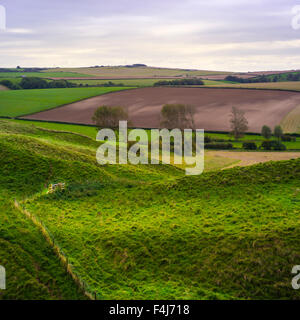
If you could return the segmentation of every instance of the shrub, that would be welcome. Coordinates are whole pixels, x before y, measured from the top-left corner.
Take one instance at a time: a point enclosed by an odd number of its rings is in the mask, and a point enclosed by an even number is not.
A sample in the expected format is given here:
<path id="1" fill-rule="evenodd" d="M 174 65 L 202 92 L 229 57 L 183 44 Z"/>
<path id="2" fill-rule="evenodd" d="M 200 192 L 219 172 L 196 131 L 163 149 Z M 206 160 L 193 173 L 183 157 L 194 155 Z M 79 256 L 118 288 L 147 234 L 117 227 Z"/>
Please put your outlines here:
<path id="1" fill-rule="evenodd" d="M 243 144 L 243 148 L 247 150 L 257 150 L 257 146 L 256 143 L 252 142 L 244 142 Z"/>
<path id="2" fill-rule="evenodd" d="M 205 144 L 205 149 L 211 149 L 226 150 L 233 149 L 233 145 L 230 143 L 209 143 Z"/>
<path id="3" fill-rule="evenodd" d="M 279 150 L 283 151 L 286 150 L 286 146 L 278 141 L 263 141 L 262 145 L 260 146 L 265 150 Z"/>
<path id="4" fill-rule="evenodd" d="M 9 80 L 2 80 L 1 82 L 0 80 L 0 85 L 2 85 L 12 90 L 16 90 L 23 89 L 19 86 L 21 85 L 15 84 Z"/>
<path id="5" fill-rule="evenodd" d="M 20 83 L 20 86 L 24 89 L 43 89 L 48 88 L 48 84 L 47 81 L 40 78 L 33 77 L 29 77 L 27 78 L 23 78 Z"/>
<path id="6" fill-rule="evenodd" d="M 207 143 L 213 142 L 212 141 L 212 140 L 209 136 L 205 136 L 204 138 L 204 142 Z"/>
<path id="7" fill-rule="evenodd" d="M 295 142 L 296 141 L 296 137 L 295 137 L 288 135 L 283 135 L 282 137 L 282 141 L 287 142 Z"/>
<path id="8" fill-rule="evenodd" d="M 180 79 L 176 80 L 166 81 L 166 80 L 157 82 L 153 85 L 156 86 L 167 86 L 192 85 L 204 85 L 204 82 L 200 79 Z"/>

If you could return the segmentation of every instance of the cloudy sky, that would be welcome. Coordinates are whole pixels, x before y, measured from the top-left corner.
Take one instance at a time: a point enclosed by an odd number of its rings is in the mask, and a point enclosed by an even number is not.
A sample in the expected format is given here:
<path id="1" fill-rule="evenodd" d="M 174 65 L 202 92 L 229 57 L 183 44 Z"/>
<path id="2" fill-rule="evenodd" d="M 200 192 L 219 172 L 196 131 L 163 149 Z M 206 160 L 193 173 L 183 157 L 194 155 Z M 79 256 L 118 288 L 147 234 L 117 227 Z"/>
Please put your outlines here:
<path id="1" fill-rule="evenodd" d="M 33 0 L 0 0 L 0 5 L 6 8 L 6 30 L 0 30 L 0 67 L 28 66 L 69 67 L 99 65 L 115 65 L 137 63 L 143 63 L 154 66 L 193 68 L 211 70 L 243 71 L 266 70 L 300 69 L 300 29 L 292 28 L 292 20 L 300 25 L 300 0 L 83 0 L 53 0 L 49 1 Z M 298 4 L 299 19 L 295 17 L 297 13 Z M 4 17 L 0 13 L 0 19 Z"/>

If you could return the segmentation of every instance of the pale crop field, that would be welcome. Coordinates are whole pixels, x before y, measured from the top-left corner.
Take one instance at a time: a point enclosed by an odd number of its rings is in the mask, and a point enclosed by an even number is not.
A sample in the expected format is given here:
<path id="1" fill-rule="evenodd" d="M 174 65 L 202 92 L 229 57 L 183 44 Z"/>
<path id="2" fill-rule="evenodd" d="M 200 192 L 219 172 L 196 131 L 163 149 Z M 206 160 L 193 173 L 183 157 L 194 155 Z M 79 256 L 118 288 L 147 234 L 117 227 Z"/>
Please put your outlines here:
<path id="1" fill-rule="evenodd" d="M 300 91 L 300 82 L 295 81 L 293 82 L 278 82 L 258 83 L 245 83 L 241 84 L 239 83 L 235 84 L 231 84 L 229 83 L 225 84 L 221 82 L 213 84 L 209 84 L 209 86 L 220 87 L 225 88 L 223 87 L 234 88 L 240 88 L 261 89 L 266 89 L 283 90 L 287 90 Z"/>
<path id="2" fill-rule="evenodd" d="M 118 78 L 118 77 L 123 78 L 146 77 L 152 78 L 167 77 L 177 77 L 194 76 L 217 75 L 223 75 L 232 74 L 228 72 L 204 71 L 198 70 L 170 69 L 166 68 L 139 67 L 139 68 L 116 67 L 101 67 L 97 68 L 72 68 L 50 69 L 43 71 L 47 73 L 56 72 L 64 72 L 85 74 L 97 77 Z"/>

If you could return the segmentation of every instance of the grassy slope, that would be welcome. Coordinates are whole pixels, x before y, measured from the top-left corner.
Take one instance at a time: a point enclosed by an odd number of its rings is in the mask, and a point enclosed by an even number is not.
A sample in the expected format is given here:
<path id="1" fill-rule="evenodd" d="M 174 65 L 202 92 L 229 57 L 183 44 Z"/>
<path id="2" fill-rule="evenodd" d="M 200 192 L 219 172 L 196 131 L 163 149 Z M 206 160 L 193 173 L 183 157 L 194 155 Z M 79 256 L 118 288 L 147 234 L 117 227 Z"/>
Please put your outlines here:
<path id="1" fill-rule="evenodd" d="M 182 69 L 155 68 L 147 67 L 132 68 L 118 67 L 103 67 L 101 68 L 68 68 L 54 69 L 44 70 L 48 73 L 53 71 L 54 72 L 62 71 L 63 72 L 74 72 L 93 76 L 102 77 L 112 77 L 116 78 L 121 77 L 131 78 L 138 77 L 176 77 L 189 75 L 190 76 L 197 76 L 227 74 L 233 74 L 230 72 L 206 71 L 199 70 L 197 71 L 190 71 Z"/>
<path id="2" fill-rule="evenodd" d="M 55 236 L 77 271 L 103 298 L 158 298 L 162 299 L 183 298 L 197 299 L 228 298 L 299 298 L 299 293 L 291 288 L 291 268 L 300 260 L 299 197 L 300 160 L 296 160 L 239 168 L 175 180 L 183 173 L 167 166 L 117 166 L 97 167 L 90 152 L 94 148 L 93 141 L 78 136 L 53 133 L 9 122 L 2 122 L 0 143 L 5 155 L 1 159 L 1 185 L 4 191 L 8 190 L 20 199 L 36 194 L 35 198 L 26 202 L 25 207 L 40 217 Z M 49 181 L 65 181 L 69 185 L 65 194 L 44 195 L 40 193 Z"/>
<path id="3" fill-rule="evenodd" d="M 74 72 L 58 72 L 54 71 L 52 72 L 0 72 L 0 80 L 3 78 L 21 78 L 21 76 L 32 77 L 46 78 L 59 77 L 71 78 L 74 77 L 87 77 L 87 75 Z"/>
<path id="4" fill-rule="evenodd" d="M 286 72 L 288 73 L 275 74 L 267 75 L 266 77 L 272 81 L 276 76 L 277 80 L 278 81 L 288 81 L 288 80 L 289 75 L 297 75 L 300 73 L 298 72 Z"/>
<path id="5" fill-rule="evenodd" d="M 39 230 L 29 221 L 12 207 L 11 201 L 8 201 L 8 190 L 3 190 L 1 182 L 0 184 L 0 208 L 1 212 L 0 225 L 0 261 L 1 265 L 5 266 L 7 274 L 7 290 L 0 292 L 0 300 L 5 299 L 46 299 L 54 300 L 69 299 L 85 299 L 83 295 L 79 292 L 72 279 L 66 273 L 52 249 L 46 242 Z M 9 195 L 12 200 L 13 194 Z M 2 161 L 2 153 L 0 157 Z"/>
<path id="6" fill-rule="evenodd" d="M 71 125 L 66 124 L 52 123 L 37 121 L 28 121 L 24 122 L 24 120 L 10 120 L 17 123 L 30 124 L 39 127 L 54 130 L 73 132 L 88 136 L 95 140 L 97 132 L 96 128 L 91 126 Z M 261 135 L 246 135 L 238 141 L 232 142 L 233 146 L 240 149 L 243 147 L 243 142 L 250 141 L 255 142 L 259 147 L 264 139 Z M 231 140 L 234 138 L 228 134 L 220 133 L 206 133 L 206 136 L 216 139 Z M 288 150 L 300 150 L 300 137 L 296 137 L 296 142 L 284 142 Z M 295 122 L 295 117 L 293 117 L 293 118 Z"/>
<path id="7" fill-rule="evenodd" d="M 299 160 L 274 164 L 262 165 L 244 169 L 235 169 L 220 173 L 207 174 L 193 179 L 189 178 L 178 182 L 147 185 L 122 183 L 93 186 L 76 184 L 70 185 L 67 193 L 60 196 L 43 196 L 26 203 L 26 207 L 40 216 L 53 232 L 80 274 L 103 298 L 180 299 L 233 298 L 299 298 L 298 293 L 290 289 L 290 269 L 298 262 L 300 245 L 298 223 L 300 212 L 298 203 L 291 201 L 299 199 L 299 172 L 300 164 Z"/>
<path id="8" fill-rule="evenodd" d="M 114 91 L 124 90 L 127 88 L 112 88 L 78 88 L 56 89 L 19 90 L 0 91 L 0 116 L 6 116 L 15 117 L 34 113 L 57 107 L 58 106 L 70 103 L 84 99 Z"/>
<path id="9" fill-rule="evenodd" d="M 100 85 L 108 82 L 109 81 L 113 82 L 113 83 L 117 84 L 121 83 L 126 86 L 133 86 L 140 87 L 153 86 L 156 82 L 161 81 L 166 79 L 114 79 L 112 80 L 72 80 L 73 83 L 87 85 L 85 84 L 92 85 Z M 206 86 L 207 85 L 215 85 L 225 83 L 220 81 L 207 80 L 203 80 Z M 169 80 L 175 80 L 176 78 L 172 79 Z"/>

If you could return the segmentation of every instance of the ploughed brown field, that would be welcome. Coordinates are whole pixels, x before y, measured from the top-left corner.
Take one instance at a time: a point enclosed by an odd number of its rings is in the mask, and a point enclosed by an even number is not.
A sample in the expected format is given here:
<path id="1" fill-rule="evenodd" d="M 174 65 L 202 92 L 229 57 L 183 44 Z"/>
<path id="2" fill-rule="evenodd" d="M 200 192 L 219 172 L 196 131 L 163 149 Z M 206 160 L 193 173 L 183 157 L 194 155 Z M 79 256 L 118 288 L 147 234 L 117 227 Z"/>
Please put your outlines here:
<path id="1" fill-rule="evenodd" d="M 166 88 L 158 87 L 156 88 L 150 88 L 136 89 L 112 93 L 96 97 L 32 115 L 23 118 L 31 119 L 66 122 L 84 124 L 93 124 L 92 117 L 96 109 L 102 105 L 115 106 L 122 106 L 127 109 L 132 123 L 134 127 L 151 128 L 160 127 L 160 112 L 163 105 L 168 103 L 172 104 L 177 103 L 190 104 L 195 106 L 197 110 L 195 121 L 197 128 L 209 131 L 229 131 L 230 127 L 229 120 L 232 106 L 236 106 L 244 111 L 249 123 L 249 132 L 260 132 L 263 125 L 267 125 L 273 127 L 279 124 L 284 117 L 295 108 L 300 105 L 300 93 L 269 90 L 232 89 L 188 88 Z"/>

